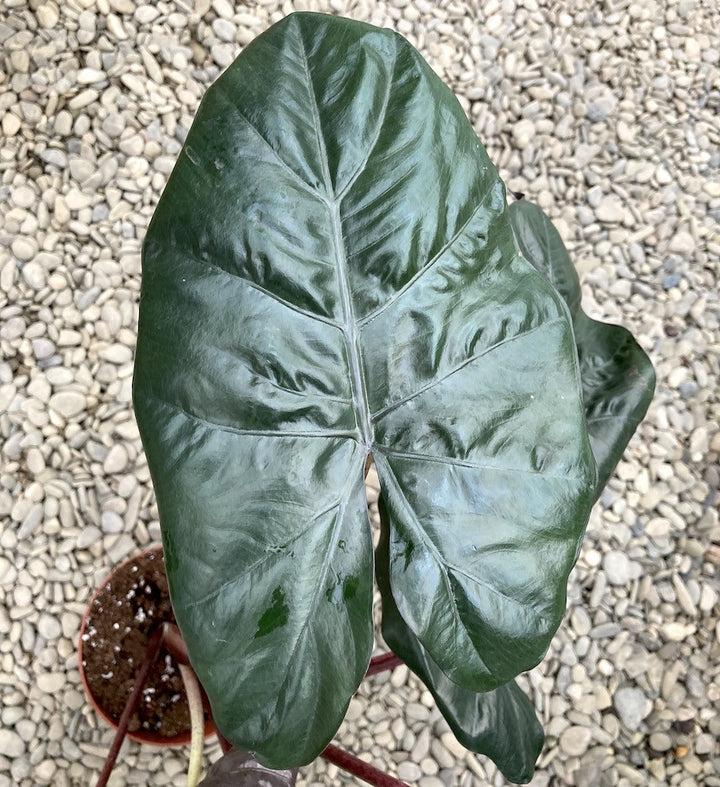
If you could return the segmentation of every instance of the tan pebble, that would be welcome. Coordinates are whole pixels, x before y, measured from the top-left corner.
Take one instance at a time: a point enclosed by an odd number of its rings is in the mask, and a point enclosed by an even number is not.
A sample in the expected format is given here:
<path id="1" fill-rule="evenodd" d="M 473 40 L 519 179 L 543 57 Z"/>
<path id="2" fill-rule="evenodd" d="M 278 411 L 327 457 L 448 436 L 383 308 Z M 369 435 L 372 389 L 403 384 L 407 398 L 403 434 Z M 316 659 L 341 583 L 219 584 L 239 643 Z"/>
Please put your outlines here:
<path id="1" fill-rule="evenodd" d="M 49 3 L 44 3 L 37 7 L 36 16 L 38 23 L 43 29 L 50 29 L 55 27 L 59 20 L 59 12 L 54 3 L 47 2 Z"/>
<path id="2" fill-rule="evenodd" d="M 118 40 L 124 40 L 128 37 L 124 27 L 120 19 L 114 14 L 108 14 L 106 18 L 106 24 L 108 32 Z"/>
<path id="3" fill-rule="evenodd" d="M 16 135 L 21 126 L 21 119 L 13 111 L 9 110 L 4 114 L 2 124 L 3 134 L 7 137 L 12 137 Z"/>

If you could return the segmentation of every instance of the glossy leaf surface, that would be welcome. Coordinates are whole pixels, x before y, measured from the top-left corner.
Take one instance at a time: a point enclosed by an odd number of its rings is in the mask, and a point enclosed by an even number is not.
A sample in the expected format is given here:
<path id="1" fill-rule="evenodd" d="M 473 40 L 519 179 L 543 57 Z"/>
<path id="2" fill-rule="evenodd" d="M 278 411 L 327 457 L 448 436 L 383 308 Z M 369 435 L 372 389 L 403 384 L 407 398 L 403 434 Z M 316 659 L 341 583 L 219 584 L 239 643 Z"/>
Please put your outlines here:
<path id="1" fill-rule="evenodd" d="M 375 458 L 389 519 L 389 581 L 401 616 L 435 662 L 455 683 L 491 689 L 539 662 L 563 614 L 566 582 L 592 503 L 596 471 L 584 423 L 576 353 L 567 307 L 550 283 L 516 252 L 502 184 L 455 98 L 408 43 L 389 31 L 339 18 L 297 13 L 277 24 L 253 42 L 207 92 L 153 219 L 145 241 L 134 401 L 157 495 L 173 604 L 193 664 L 210 698 L 216 720 L 224 735 L 274 769 L 304 764 L 319 753 L 334 733 L 369 660 L 371 645 L 372 548 L 362 481 L 367 453 Z"/>
<path id="2" fill-rule="evenodd" d="M 513 680 L 489 692 L 475 692 L 457 685 L 447 678 L 403 621 L 390 591 L 388 575 L 388 547 L 389 525 L 386 512 L 381 500 L 379 504 L 382 527 L 382 533 L 376 556 L 376 574 L 382 597 L 382 633 L 386 643 L 420 678 L 431 692 L 438 707 L 459 741 L 469 750 L 490 757 L 508 780 L 518 783 L 526 783 L 532 778 L 536 761 L 544 744 L 544 733 L 530 701 Z"/>
<path id="3" fill-rule="evenodd" d="M 591 444 L 598 468 L 596 498 L 600 495 L 635 430 L 644 417 L 653 396 L 655 385 L 655 373 L 650 360 L 627 329 L 591 319 L 580 309 L 581 293 L 578 276 L 557 230 L 539 207 L 522 200 L 512 204 L 509 209 L 512 226 L 519 246 L 527 260 L 548 277 L 569 306 L 573 320 L 576 345 L 580 362 L 586 420 Z"/>

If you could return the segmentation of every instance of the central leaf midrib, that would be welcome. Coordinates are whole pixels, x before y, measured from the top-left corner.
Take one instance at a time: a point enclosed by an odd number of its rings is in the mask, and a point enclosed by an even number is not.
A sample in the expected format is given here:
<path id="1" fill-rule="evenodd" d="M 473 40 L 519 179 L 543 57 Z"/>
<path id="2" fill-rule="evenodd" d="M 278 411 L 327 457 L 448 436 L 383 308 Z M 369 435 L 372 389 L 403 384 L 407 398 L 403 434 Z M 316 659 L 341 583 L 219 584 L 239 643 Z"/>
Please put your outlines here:
<path id="1" fill-rule="evenodd" d="M 366 452 L 370 452 L 373 440 L 373 431 L 359 347 L 359 337 L 351 290 L 348 278 L 347 263 L 340 213 L 340 199 L 335 193 L 331 178 L 326 146 L 323 140 L 318 105 L 301 30 L 298 25 L 298 36 L 303 67 L 308 85 L 309 101 L 326 194 L 325 203 L 328 209 L 330 222 L 332 226 L 332 237 L 342 312 L 341 327 L 344 339 L 350 374 L 352 395 L 356 421 Z"/>
<path id="2" fill-rule="evenodd" d="M 343 316 L 343 333 L 350 372 L 352 393 L 357 425 L 361 432 L 362 439 L 366 449 L 369 453 L 372 442 L 372 430 L 370 413 L 367 401 L 366 387 L 361 362 L 358 333 L 351 292 L 347 275 L 347 263 L 342 232 L 338 202 L 332 202 L 329 206 L 333 228 L 333 240 L 337 264 L 338 280 Z"/>

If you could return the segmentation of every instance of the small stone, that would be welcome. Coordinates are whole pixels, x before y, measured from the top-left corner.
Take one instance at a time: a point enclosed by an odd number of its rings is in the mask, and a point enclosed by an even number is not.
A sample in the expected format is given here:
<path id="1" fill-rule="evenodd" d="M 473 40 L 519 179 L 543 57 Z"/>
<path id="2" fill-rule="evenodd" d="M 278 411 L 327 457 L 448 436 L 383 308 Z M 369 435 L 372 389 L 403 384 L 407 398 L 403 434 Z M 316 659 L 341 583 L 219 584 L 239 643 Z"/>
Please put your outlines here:
<path id="1" fill-rule="evenodd" d="M 24 585 L 17 585 L 14 590 L 13 595 L 15 606 L 21 608 L 29 606 L 32 602 L 32 594 L 29 588 Z"/>
<path id="2" fill-rule="evenodd" d="M 586 114 L 588 120 L 593 123 L 598 123 L 604 121 L 607 116 L 607 112 L 603 105 L 599 103 L 591 101 L 587 103 Z"/>
<path id="3" fill-rule="evenodd" d="M 121 76 L 121 81 L 128 89 L 139 97 L 143 97 L 146 92 L 145 86 L 141 79 L 134 74 L 128 73 Z"/>
<path id="4" fill-rule="evenodd" d="M 236 28 L 231 22 L 221 17 L 212 22 L 212 29 L 215 34 L 220 40 L 228 42 L 233 42 L 235 38 Z"/>
<path id="5" fill-rule="evenodd" d="M 128 463 L 128 456 L 125 447 L 121 444 L 117 444 L 112 447 L 107 456 L 103 465 L 104 472 L 108 474 L 115 474 L 123 472 L 126 468 Z"/>
<path id="6" fill-rule="evenodd" d="M 64 612 L 61 617 L 61 621 L 62 633 L 65 638 L 74 640 L 80 628 L 80 618 L 77 614 L 69 612 Z"/>
<path id="7" fill-rule="evenodd" d="M 46 276 L 45 271 L 39 263 L 33 261 L 29 261 L 22 267 L 21 276 L 24 282 L 32 289 L 36 291 L 43 289 L 46 285 Z"/>
<path id="8" fill-rule="evenodd" d="M 717 742 L 713 735 L 706 733 L 702 733 L 695 740 L 695 753 L 702 756 L 713 754 L 717 746 Z"/>
<path id="9" fill-rule="evenodd" d="M 62 391 L 53 395 L 50 399 L 49 404 L 51 408 L 65 418 L 72 418 L 82 413 L 86 406 L 86 399 L 84 395 L 75 391 Z"/>
<path id="10" fill-rule="evenodd" d="M 63 688 L 66 682 L 66 677 L 65 673 L 59 672 L 52 672 L 48 673 L 42 673 L 36 676 L 36 684 L 41 691 L 50 694 L 55 694 Z"/>
<path id="11" fill-rule="evenodd" d="M 35 503 L 30 509 L 22 521 L 17 534 L 18 540 L 23 540 L 30 537 L 34 533 L 38 526 L 42 522 L 43 516 L 43 507 L 41 503 Z"/>
<path id="12" fill-rule="evenodd" d="M 36 765 L 34 773 L 37 779 L 43 782 L 48 782 L 52 780 L 57 770 L 57 765 L 52 759 L 45 759 Z"/>
<path id="13" fill-rule="evenodd" d="M 25 745 L 20 736 L 12 730 L 0 728 L 0 755 L 13 759 L 21 757 L 25 752 Z"/>
<path id="14" fill-rule="evenodd" d="M 161 14 L 154 6 L 145 4 L 137 7 L 134 16 L 136 21 L 141 25 L 147 25 L 154 21 Z"/>
<path id="15" fill-rule="evenodd" d="M 35 193 L 33 189 L 26 185 L 21 185 L 14 189 L 13 190 L 11 195 L 13 203 L 17 206 L 23 208 L 30 208 L 35 201 Z"/>
<path id="16" fill-rule="evenodd" d="M 47 163 L 60 169 L 64 169 L 67 165 L 68 160 L 65 152 L 56 148 L 47 148 L 40 153 L 40 158 Z M 95 91 L 85 91 L 85 93 L 93 92 L 93 97 L 88 99 L 88 104 L 95 100 L 96 95 L 97 95 Z M 68 104 L 72 104 L 80 96 L 75 96 Z"/>
<path id="17" fill-rule="evenodd" d="M 135 6 L 132 0 L 110 0 L 110 5 L 113 10 L 120 14 L 125 14 L 129 15 L 133 14 L 135 10 Z"/>
<path id="18" fill-rule="evenodd" d="M 26 458 L 26 463 L 29 471 L 35 476 L 37 476 L 44 472 L 46 465 L 41 451 L 37 447 L 33 447 L 28 450 Z"/>
<path id="19" fill-rule="evenodd" d="M 46 613 L 41 613 L 37 625 L 37 629 L 41 636 L 45 638 L 48 641 L 53 641 L 59 638 L 62 633 L 62 629 L 58 620 L 52 616 Z"/>
<path id="20" fill-rule="evenodd" d="M 680 231 L 671 238 L 668 247 L 669 251 L 682 255 L 690 255 L 694 253 L 695 247 L 695 241 L 692 235 L 686 231 Z"/>
<path id="21" fill-rule="evenodd" d="M 673 182 L 673 178 L 665 167 L 661 165 L 657 168 L 655 172 L 655 176 L 657 180 L 660 185 L 668 185 Z"/>
<path id="22" fill-rule="evenodd" d="M 125 122 L 123 116 L 116 112 L 110 112 L 103 120 L 101 124 L 101 128 L 109 137 L 114 138 L 119 137 L 125 127 Z"/>
<path id="23" fill-rule="evenodd" d="M 619 586 L 628 584 L 631 578 L 631 562 L 628 558 L 625 553 L 618 551 L 611 551 L 606 554 L 603 559 L 603 570 L 610 584 Z"/>
<path id="24" fill-rule="evenodd" d="M 398 765 L 398 770 L 397 770 L 399 779 L 411 783 L 416 783 L 423 775 L 421 768 L 415 763 L 409 760 L 405 760 Z"/>
<path id="25" fill-rule="evenodd" d="M 512 125 L 512 134 L 516 147 L 520 150 L 524 150 L 536 136 L 536 130 L 533 121 L 528 119 L 522 119 Z"/>
<path id="26" fill-rule="evenodd" d="M 90 546 L 98 542 L 102 537 L 102 533 L 100 529 L 94 526 L 88 526 L 81 531 L 77 538 L 76 545 L 77 549 L 86 549 Z"/>
<path id="27" fill-rule="evenodd" d="M 560 748 L 567 754 L 571 756 L 581 756 L 586 752 L 592 737 L 590 728 L 575 726 L 571 726 L 564 730 L 559 739 Z"/>
<path id="28" fill-rule="evenodd" d="M 11 248 L 13 253 L 18 260 L 26 262 L 32 259 L 37 252 L 37 245 L 33 239 L 19 236 L 12 243 Z"/>
<path id="29" fill-rule="evenodd" d="M 111 363 L 120 365 L 128 363 L 132 360 L 133 354 L 132 349 L 126 345 L 116 343 L 99 352 L 102 359 Z"/>
<path id="30" fill-rule="evenodd" d="M 586 610 L 582 607 L 574 607 L 572 610 L 570 619 L 573 630 L 580 636 L 584 636 L 590 633 L 591 627 L 591 620 Z"/>
<path id="31" fill-rule="evenodd" d="M 458 759 L 464 759 L 467 753 L 465 747 L 460 744 L 452 733 L 446 732 L 441 735 L 441 741 L 446 750 L 451 754 Z"/>
<path id="32" fill-rule="evenodd" d="M 682 580 L 677 574 L 673 574 L 672 581 L 678 602 L 683 611 L 688 615 L 692 617 L 696 617 L 698 613 L 697 608 L 691 597 L 687 587 Z"/>
<path id="33" fill-rule="evenodd" d="M 37 726 L 32 720 L 25 718 L 20 718 L 15 725 L 15 730 L 20 736 L 25 743 L 29 743 L 33 738 L 36 732 Z"/>
<path id="34" fill-rule="evenodd" d="M 212 45 L 211 50 L 211 54 L 214 60 L 220 68 L 226 68 L 233 62 L 235 55 L 235 49 L 232 44 L 224 43 L 217 43 Z"/>
<path id="35" fill-rule="evenodd" d="M 106 511 L 102 513 L 101 522 L 103 532 L 107 534 L 113 534 L 121 532 L 124 527 L 124 523 L 122 517 L 114 511 Z"/>
<path id="36" fill-rule="evenodd" d="M 33 354 L 38 361 L 45 360 L 53 356 L 55 352 L 55 346 L 53 342 L 45 338 L 32 339 Z"/>
<path id="37" fill-rule="evenodd" d="M 20 129 L 21 125 L 21 121 L 17 114 L 10 110 L 7 110 L 3 116 L 2 125 L 3 134 L 8 138 L 14 137 Z"/>
<path id="38" fill-rule="evenodd" d="M 697 630 L 694 624 L 685 624 L 674 621 L 663 624 L 660 628 L 660 632 L 664 639 L 670 642 L 682 642 Z"/>
<path id="39" fill-rule="evenodd" d="M 609 196 L 602 199 L 595 212 L 598 220 L 609 223 L 619 223 L 624 219 L 626 212 L 621 203 L 618 199 L 612 196 Z"/>
<path id="40" fill-rule="evenodd" d="M 127 534 L 121 534 L 117 540 L 108 548 L 107 553 L 110 560 L 114 563 L 118 563 L 130 554 L 136 546 L 134 539 Z"/>
<path id="41" fill-rule="evenodd" d="M 36 16 L 38 23 L 43 29 L 50 29 L 55 27 L 59 20 L 59 14 L 58 10 L 53 3 L 44 3 L 37 7 Z"/>
<path id="42" fill-rule="evenodd" d="M 667 752 L 672 746 L 672 739 L 667 733 L 657 732 L 659 733 L 654 733 L 650 736 L 649 741 L 650 747 L 657 752 Z"/>
<path id="43" fill-rule="evenodd" d="M 98 69 L 88 68 L 83 68 L 78 71 L 76 79 L 78 83 L 84 85 L 91 84 L 105 80 L 108 76 L 104 72 Z"/>
<path id="44" fill-rule="evenodd" d="M 108 32 L 118 40 L 126 40 L 128 36 L 122 23 L 118 16 L 112 13 L 107 15 L 106 24 Z"/>
<path id="45" fill-rule="evenodd" d="M 233 18 L 235 12 L 232 4 L 227 0 L 212 0 L 212 6 L 218 16 L 228 20 Z"/>
<path id="46" fill-rule="evenodd" d="M 72 211 L 78 211 L 90 205 L 92 201 L 91 197 L 76 188 L 74 189 L 70 189 L 65 196 L 65 201 L 68 208 Z"/>
<path id="47" fill-rule="evenodd" d="M 640 689 L 625 687 L 618 689 L 615 693 L 613 699 L 614 706 L 623 725 L 629 730 L 633 731 L 637 730 L 645 717 L 650 713 L 652 706 L 650 702 Z"/>

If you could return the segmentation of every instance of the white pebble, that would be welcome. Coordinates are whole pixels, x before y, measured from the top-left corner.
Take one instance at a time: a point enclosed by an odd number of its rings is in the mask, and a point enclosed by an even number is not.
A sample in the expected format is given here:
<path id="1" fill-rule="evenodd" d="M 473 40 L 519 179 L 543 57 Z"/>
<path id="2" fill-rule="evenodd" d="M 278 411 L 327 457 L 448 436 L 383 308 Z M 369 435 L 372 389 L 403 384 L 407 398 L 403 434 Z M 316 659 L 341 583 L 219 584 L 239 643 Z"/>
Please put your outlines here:
<path id="1" fill-rule="evenodd" d="M 12 730 L 8 729 L 0 728 L 0 755 L 13 759 L 21 757 L 25 752 L 25 744 L 19 735 Z"/>
<path id="2" fill-rule="evenodd" d="M 62 634 L 62 628 L 58 620 L 54 617 L 46 613 L 42 613 L 38 619 L 37 628 L 40 635 L 50 642 L 59 638 Z"/>
<path id="3" fill-rule="evenodd" d="M 65 418 L 72 418 L 80 414 L 86 408 L 86 399 L 84 395 L 78 392 L 69 390 L 59 392 L 53 395 L 50 399 L 49 404 L 51 408 Z"/>
<path id="4" fill-rule="evenodd" d="M 13 189 L 11 197 L 14 204 L 19 207 L 24 208 L 30 208 L 33 204 L 35 200 L 35 193 L 33 189 L 26 185 L 22 185 Z"/>
<path id="5" fill-rule="evenodd" d="M 36 676 L 36 683 L 40 691 L 50 694 L 55 694 L 63 688 L 66 682 L 66 677 L 65 673 L 59 672 L 51 672 L 47 673 L 42 673 Z"/>
<path id="6" fill-rule="evenodd" d="M 32 259 L 37 252 L 37 244 L 33 239 L 21 236 L 19 236 L 12 242 L 11 249 L 16 258 L 21 261 L 28 261 Z"/>
<path id="7" fill-rule="evenodd" d="M 46 285 L 46 275 L 42 266 L 35 261 L 29 261 L 21 268 L 21 275 L 24 282 L 32 289 L 36 291 L 43 289 Z"/>

